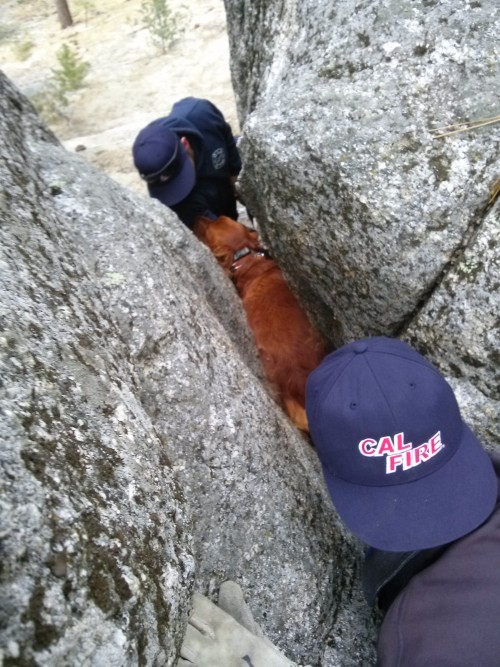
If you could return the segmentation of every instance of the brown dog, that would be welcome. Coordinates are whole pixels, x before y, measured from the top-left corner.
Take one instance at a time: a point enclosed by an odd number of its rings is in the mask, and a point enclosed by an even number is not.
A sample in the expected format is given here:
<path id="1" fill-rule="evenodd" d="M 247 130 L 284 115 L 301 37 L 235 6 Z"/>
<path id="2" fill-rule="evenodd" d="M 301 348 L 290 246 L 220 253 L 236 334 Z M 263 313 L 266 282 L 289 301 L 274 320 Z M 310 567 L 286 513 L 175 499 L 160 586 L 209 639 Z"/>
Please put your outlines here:
<path id="1" fill-rule="evenodd" d="M 309 373 L 318 366 L 326 352 L 324 342 L 313 328 L 297 299 L 289 288 L 279 267 L 261 248 L 257 233 L 234 220 L 223 216 L 214 221 L 199 217 L 193 230 L 198 239 L 208 246 L 233 281 L 241 297 L 250 327 L 254 335 L 263 368 L 279 402 L 297 427 L 304 431 L 309 431 L 305 409 L 305 385 Z"/>

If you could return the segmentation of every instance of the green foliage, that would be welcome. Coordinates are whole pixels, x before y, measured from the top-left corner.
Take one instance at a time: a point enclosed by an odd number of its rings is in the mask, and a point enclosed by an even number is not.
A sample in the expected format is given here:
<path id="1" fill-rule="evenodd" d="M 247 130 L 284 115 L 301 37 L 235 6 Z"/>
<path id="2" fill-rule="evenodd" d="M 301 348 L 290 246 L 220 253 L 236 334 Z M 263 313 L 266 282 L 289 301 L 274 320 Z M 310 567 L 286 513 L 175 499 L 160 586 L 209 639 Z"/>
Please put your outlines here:
<path id="1" fill-rule="evenodd" d="M 15 42 L 13 49 L 15 55 L 18 60 L 23 61 L 27 59 L 31 53 L 31 52 L 35 45 L 30 39 L 24 39 L 26 40 Z"/>
<path id="2" fill-rule="evenodd" d="M 66 43 L 59 50 L 56 55 L 60 68 L 56 69 L 52 69 L 56 82 L 60 90 L 63 95 L 68 92 L 77 90 L 81 87 L 90 67 L 89 63 L 82 61 L 79 57 L 75 50 L 71 49 Z"/>
<path id="3" fill-rule="evenodd" d="M 142 20 L 144 25 L 150 33 L 153 43 L 160 49 L 162 53 L 165 53 L 167 48 L 176 38 L 178 34 L 178 26 L 177 15 L 172 12 L 167 0 L 144 0 L 141 6 Z"/>
<path id="4" fill-rule="evenodd" d="M 67 93 L 80 89 L 90 67 L 88 63 L 81 60 L 75 50 L 64 44 L 56 55 L 60 68 L 51 70 L 54 76 L 44 88 L 30 98 L 32 103 L 43 118 L 48 121 L 53 121 L 65 117 L 64 108 L 69 105 Z"/>

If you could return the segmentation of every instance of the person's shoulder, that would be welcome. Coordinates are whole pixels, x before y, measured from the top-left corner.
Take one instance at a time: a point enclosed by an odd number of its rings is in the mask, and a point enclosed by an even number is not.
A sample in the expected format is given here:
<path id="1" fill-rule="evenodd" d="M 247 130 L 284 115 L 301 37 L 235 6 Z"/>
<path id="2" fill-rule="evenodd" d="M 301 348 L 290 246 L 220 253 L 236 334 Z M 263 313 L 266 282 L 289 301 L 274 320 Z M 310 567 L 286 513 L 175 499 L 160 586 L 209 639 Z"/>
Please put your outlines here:
<path id="1" fill-rule="evenodd" d="M 163 119 L 163 124 L 176 132 L 179 136 L 183 134 L 193 135 L 201 137 L 200 132 L 207 123 L 207 118 L 209 115 L 209 107 L 206 107 L 205 100 L 193 97 L 185 97 L 174 103 L 168 116 Z"/>
<path id="2" fill-rule="evenodd" d="M 210 100 L 202 98 L 188 97 L 180 101 L 174 105 L 173 111 L 175 110 L 177 115 L 182 115 L 188 118 L 192 121 L 200 120 L 204 121 L 208 120 L 212 122 L 217 121 L 219 122 L 224 120 L 224 117 L 222 113 Z"/>
<path id="3" fill-rule="evenodd" d="M 196 112 L 199 113 L 214 112 L 221 113 L 212 102 L 207 99 L 190 96 L 181 99 L 174 104 L 171 112 L 177 115 Z"/>
<path id="4" fill-rule="evenodd" d="M 198 98 L 190 97 L 186 97 L 179 100 L 173 104 L 171 111 L 169 115 L 172 116 L 181 116 L 185 115 L 189 113 L 196 107 L 198 102 Z"/>

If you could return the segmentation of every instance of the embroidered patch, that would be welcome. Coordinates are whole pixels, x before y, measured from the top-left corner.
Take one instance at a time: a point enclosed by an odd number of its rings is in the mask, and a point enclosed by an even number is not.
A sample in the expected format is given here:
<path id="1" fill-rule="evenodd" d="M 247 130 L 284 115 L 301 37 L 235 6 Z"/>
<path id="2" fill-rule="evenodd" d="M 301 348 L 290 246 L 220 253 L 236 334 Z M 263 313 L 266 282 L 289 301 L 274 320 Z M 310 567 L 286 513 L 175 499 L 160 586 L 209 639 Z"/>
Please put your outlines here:
<path id="1" fill-rule="evenodd" d="M 377 457 L 386 456 L 386 474 L 390 474 L 396 472 L 400 467 L 403 471 L 411 469 L 430 459 L 440 452 L 445 446 L 441 439 L 441 432 L 438 431 L 427 441 L 415 447 L 411 442 L 405 443 L 404 433 L 402 432 L 392 436 L 384 436 L 377 440 L 370 438 L 366 438 L 360 441 L 358 447 L 361 454 L 367 457 Z"/>
<path id="2" fill-rule="evenodd" d="M 226 157 L 225 152 L 223 148 L 217 148 L 212 154 L 212 162 L 215 169 L 221 169 L 225 165 L 226 161 Z"/>

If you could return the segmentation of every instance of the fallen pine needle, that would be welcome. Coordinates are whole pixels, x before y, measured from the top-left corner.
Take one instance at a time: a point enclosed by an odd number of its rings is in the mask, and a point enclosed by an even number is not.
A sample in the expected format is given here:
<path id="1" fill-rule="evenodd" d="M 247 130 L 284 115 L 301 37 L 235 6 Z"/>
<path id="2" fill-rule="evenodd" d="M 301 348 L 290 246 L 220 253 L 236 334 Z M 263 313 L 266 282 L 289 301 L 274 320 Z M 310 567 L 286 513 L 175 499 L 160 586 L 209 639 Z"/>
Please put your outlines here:
<path id="1" fill-rule="evenodd" d="M 440 127 L 432 128 L 430 131 L 434 139 L 435 138 L 440 138 L 472 130 L 499 122 L 500 122 L 500 115 L 493 117 L 471 121 L 465 121 L 461 123 L 457 123 Z"/>
<path id="2" fill-rule="evenodd" d="M 500 194 L 500 179 L 497 179 L 493 185 L 490 190 L 490 195 L 489 204 L 492 205 L 496 200 Z"/>

